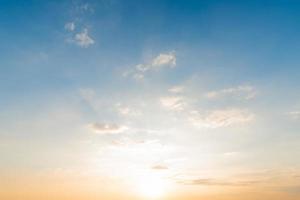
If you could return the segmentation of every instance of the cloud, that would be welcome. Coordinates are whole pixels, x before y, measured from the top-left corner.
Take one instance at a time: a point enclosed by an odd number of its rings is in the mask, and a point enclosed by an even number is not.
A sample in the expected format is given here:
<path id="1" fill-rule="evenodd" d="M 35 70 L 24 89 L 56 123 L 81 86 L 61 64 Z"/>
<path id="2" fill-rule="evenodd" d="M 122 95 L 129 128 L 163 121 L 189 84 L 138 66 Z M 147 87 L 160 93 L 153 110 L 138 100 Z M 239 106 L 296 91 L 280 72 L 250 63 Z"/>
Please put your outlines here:
<path id="1" fill-rule="evenodd" d="M 135 67 L 137 71 L 144 72 L 151 70 L 157 70 L 163 67 L 167 67 L 171 68 L 176 66 L 176 56 L 174 52 L 170 52 L 168 53 L 162 53 L 160 54 L 156 57 L 152 59 L 150 63 L 146 64 L 139 64 Z"/>
<path id="2" fill-rule="evenodd" d="M 68 22 L 70 23 L 66 23 L 64 27 L 67 31 L 74 31 L 76 26 L 75 27 L 75 23 L 73 22 Z"/>
<path id="3" fill-rule="evenodd" d="M 200 179 L 193 179 L 181 180 L 177 181 L 177 183 L 185 185 L 196 185 L 213 186 L 247 186 L 259 183 L 259 181 L 251 181 L 253 180 L 245 181 L 226 181 L 207 178 L 208 179 L 204 179 L 198 178 Z"/>
<path id="4" fill-rule="evenodd" d="M 170 110 L 172 110 L 179 111 L 184 109 L 185 105 L 186 105 L 181 96 L 168 96 L 160 98 L 160 102 L 162 106 Z"/>
<path id="5" fill-rule="evenodd" d="M 84 12 L 88 12 L 93 13 L 94 12 L 94 8 L 88 3 L 84 3 L 86 4 L 79 5 L 78 8 L 80 10 Z"/>
<path id="6" fill-rule="evenodd" d="M 168 91 L 172 93 L 182 93 L 184 91 L 185 87 L 183 86 L 173 86 L 175 87 L 171 87 Z"/>
<path id="7" fill-rule="evenodd" d="M 300 119 L 300 111 L 290 111 L 292 112 L 288 112 L 287 115 L 289 115 L 292 119 L 296 120 Z"/>
<path id="8" fill-rule="evenodd" d="M 113 123 L 92 123 L 87 126 L 94 132 L 100 134 L 115 134 L 123 132 L 127 130 L 129 128 L 125 126 L 121 126 Z"/>
<path id="9" fill-rule="evenodd" d="M 86 48 L 93 44 L 94 44 L 94 40 L 88 35 L 88 29 L 83 29 L 83 31 L 79 33 L 75 34 L 74 41 L 77 45 L 82 47 Z"/>
<path id="10" fill-rule="evenodd" d="M 150 70 L 157 70 L 164 67 L 168 67 L 171 68 L 176 66 L 176 56 L 174 52 L 171 52 L 167 53 L 162 53 L 160 54 L 156 57 L 152 59 L 150 63 L 146 64 L 140 64 L 136 65 L 136 70 L 142 72 L 144 72 Z"/>
<path id="11" fill-rule="evenodd" d="M 170 51 L 172 52 L 165 53 L 161 53 L 157 56 L 152 59 L 149 63 L 145 63 L 136 65 L 134 69 L 130 71 L 123 73 L 123 76 L 132 76 L 134 79 L 139 80 L 143 79 L 144 78 L 144 74 L 148 71 L 156 71 L 161 69 L 162 68 L 172 68 L 176 66 L 176 56 L 174 51 Z"/>
<path id="12" fill-rule="evenodd" d="M 175 67 L 176 65 L 176 56 L 174 52 L 169 52 L 171 53 L 165 53 L 165 54 L 163 53 L 159 55 L 155 58 L 153 59 L 151 64 L 152 68 L 159 68 L 165 66 L 171 67 Z"/>
<path id="13" fill-rule="evenodd" d="M 125 137 L 112 141 L 111 145 L 114 146 L 121 146 L 119 147 L 124 146 L 122 147 L 137 145 L 146 143 L 145 142 L 145 140 L 139 140 L 126 137 Z"/>
<path id="14" fill-rule="evenodd" d="M 225 127 L 237 124 L 247 123 L 253 120 L 254 118 L 254 114 L 250 113 L 249 111 L 237 109 L 225 109 L 223 110 L 217 110 L 210 112 L 205 115 L 201 114 L 200 113 L 196 111 L 192 111 L 191 113 L 190 120 L 194 125 L 198 127 L 209 128 L 214 128 Z"/>
<path id="15" fill-rule="evenodd" d="M 115 106 L 119 114 L 125 116 L 137 116 L 141 115 L 141 112 L 135 109 L 128 106 L 122 105 L 121 103 L 117 103 Z"/>
<path id="16" fill-rule="evenodd" d="M 254 98 L 257 94 L 257 92 L 254 87 L 247 85 L 240 85 L 242 86 L 233 87 L 220 90 L 215 91 L 211 91 L 205 94 L 205 97 L 211 99 L 215 99 L 224 97 L 229 96 L 234 96 L 239 98 L 246 99 L 246 100 Z"/>
<path id="17" fill-rule="evenodd" d="M 168 169 L 168 167 L 164 165 L 155 165 L 151 167 L 151 169 L 156 170 L 164 170 Z"/>

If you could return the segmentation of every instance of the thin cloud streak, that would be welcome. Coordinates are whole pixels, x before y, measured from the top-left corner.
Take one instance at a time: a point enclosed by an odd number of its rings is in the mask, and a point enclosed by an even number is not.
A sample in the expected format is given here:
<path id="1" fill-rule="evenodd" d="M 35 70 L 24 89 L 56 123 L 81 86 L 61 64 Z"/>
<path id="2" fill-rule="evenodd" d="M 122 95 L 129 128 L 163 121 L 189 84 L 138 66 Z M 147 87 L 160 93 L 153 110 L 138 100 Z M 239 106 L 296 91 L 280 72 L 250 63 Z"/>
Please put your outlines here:
<path id="1" fill-rule="evenodd" d="M 178 180 L 177 183 L 185 185 L 195 185 L 212 186 L 238 186 L 236 187 L 243 186 L 252 186 L 256 184 L 261 183 L 261 181 L 256 181 L 252 180 L 246 181 L 226 181 L 214 179 L 206 178 L 208 179 L 204 179 L 198 178 L 200 179 L 192 179 L 182 180 Z"/>
<path id="2" fill-rule="evenodd" d="M 237 124 L 244 124 L 250 122 L 254 120 L 254 114 L 246 110 L 238 109 L 219 109 L 221 110 L 216 110 L 206 113 L 208 114 L 203 114 L 200 112 L 196 111 L 192 111 L 189 119 L 196 127 L 209 128 L 214 128 L 225 127 Z"/>
<path id="3" fill-rule="evenodd" d="M 256 97 L 257 93 L 256 89 L 252 86 L 248 85 L 242 85 L 235 87 L 227 88 L 220 90 L 213 91 L 207 92 L 204 96 L 209 99 L 217 99 L 227 97 L 236 97 L 238 98 L 247 100 L 252 99 Z"/>
<path id="4" fill-rule="evenodd" d="M 176 65 L 176 55 L 174 51 L 170 51 L 172 52 L 165 53 L 161 53 L 157 56 L 152 59 L 149 63 L 145 63 L 139 64 L 134 67 L 134 69 L 124 72 L 123 75 L 125 77 L 129 76 L 137 80 L 141 80 L 144 79 L 145 75 L 148 71 L 158 71 L 163 68 L 174 68 Z"/>
<path id="5" fill-rule="evenodd" d="M 121 133 L 127 130 L 128 128 L 129 127 L 118 125 L 119 124 L 109 123 L 103 123 L 96 122 L 98 123 L 92 123 L 87 126 L 94 132 L 98 134 L 114 134 Z"/>

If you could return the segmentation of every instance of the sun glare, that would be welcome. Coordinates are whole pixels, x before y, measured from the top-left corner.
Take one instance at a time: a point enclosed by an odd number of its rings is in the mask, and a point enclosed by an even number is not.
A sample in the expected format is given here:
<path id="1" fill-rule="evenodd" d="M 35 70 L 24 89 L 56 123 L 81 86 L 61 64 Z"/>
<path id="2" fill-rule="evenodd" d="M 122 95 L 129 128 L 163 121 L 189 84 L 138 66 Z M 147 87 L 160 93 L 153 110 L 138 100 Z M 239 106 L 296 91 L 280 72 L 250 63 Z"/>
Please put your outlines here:
<path id="1" fill-rule="evenodd" d="M 139 179 L 136 183 L 137 191 L 139 194 L 141 196 L 146 199 L 158 199 L 164 195 L 166 193 L 167 185 L 166 181 L 162 178 L 154 175 L 155 174 L 150 174 L 140 177 Z"/>

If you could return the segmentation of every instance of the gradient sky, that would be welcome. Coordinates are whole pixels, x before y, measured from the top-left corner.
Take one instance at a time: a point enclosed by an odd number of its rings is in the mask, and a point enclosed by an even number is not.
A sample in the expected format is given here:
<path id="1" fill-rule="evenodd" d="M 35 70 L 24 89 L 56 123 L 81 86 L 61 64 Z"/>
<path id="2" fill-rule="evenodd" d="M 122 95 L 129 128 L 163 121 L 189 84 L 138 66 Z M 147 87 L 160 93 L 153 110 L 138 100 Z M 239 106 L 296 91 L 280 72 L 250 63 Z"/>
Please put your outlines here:
<path id="1" fill-rule="evenodd" d="M 0 199 L 11 200 L 81 200 L 112 199 L 211 200 L 295 200 L 300 198 L 300 6 L 300 1 L 270 1 L 160 0 L 147 1 L 129 0 L 98 0 L 42 1 L 0 0 L 0 162 Z"/>

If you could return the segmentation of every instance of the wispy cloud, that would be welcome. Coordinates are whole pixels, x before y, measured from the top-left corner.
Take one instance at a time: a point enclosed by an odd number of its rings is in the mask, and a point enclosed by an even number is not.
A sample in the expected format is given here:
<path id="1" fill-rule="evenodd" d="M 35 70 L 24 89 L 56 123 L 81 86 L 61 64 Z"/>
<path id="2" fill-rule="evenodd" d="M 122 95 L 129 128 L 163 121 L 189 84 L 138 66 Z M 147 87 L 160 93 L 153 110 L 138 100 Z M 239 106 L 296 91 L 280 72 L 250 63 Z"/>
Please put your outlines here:
<path id="1" fill-rule="evenodd" d="M 148 71 L 157 71 L 163 68 L 172 68 L 176 66 L 176 56 L 174 51 L 170 51 L 172 52 L 165 53 L 161 53 L 157 56 L 153 58 L 150 62 L 136 65 L 134 69 L 130 71 L 123 73 L 123 76 L 130 76 L 137 80 L 143 79 L 144 78 L 144 74 Z"/>
<path id="2" fill-rule="evenodd" d="M 205 96 L 207 98 L 211 99 L 215 99 L 224 97 L 229 96 L 237 97 L 242 99 L 246 99 L 246 100 L 254 98 L 257 94 L 257 93 L 256 89 L 252 86 L 248 85 L 243 85 L 235 87 L 234 87 L 222 89 L 222 90 L 211 91 L 206 93 Z"/>
<path id="3" fill-rule="evenodd" d="M 207 178 L 207 179 L 200 178 L 198 179 L 191 179 L 181 180 L 177 181 L 177 183 L 185 185 L 196 185 L 213 186 L 248 186 L 253 185 L 261 182 L 257 181 L 252 181 L 254 180 L 245 181 L 236 181 L 220 180 Z"/>
<path id="4" fill-rule="evenodd" d="M 183 97 L 179 96 L 167 96 L 165 97 L 161 97 L 160 100 L 161 105 L 166 108 L 170 110 L 179 111 L 184 110 L 184 108 L 186 104 L 183 99 Z"/>
<path id="5" fill-rule="evenodd" d="M 163 165 L 155 165 L 151 167 L 151 169 L 156 170 L 166 170 L 169 168 L 167 166 Z"/>
<path id="6" fill-rule="evenodd" d="M 89 46 L 94 44 L 96 42 L 89 36 L 88 31 L 88 29 L 84 28 L 82 32 L 75 34 L 74 41 L 78 46 L 85 48 L 89 47 Z"/>
<path id="7" fill-rule="evenodd" d="M 115 134 L 123 132 L 127 130 L 128 128 L 129 127 L 119 125 L 114 123 L 107 123 L 101 122 L 103 123 L 92 123 L 87 126 L 94 132 L 100 134 Z"/>
<path id="8" fill-rule="evenodd" d="M 295 111 L 291 111 L 286 114 L 292 118 L 292 119 L 296 120 L 300 119 L 300 111 L 296 110 Z"/>
<path id="9" fill-rule="evenodd" d="M 92 6 L 90 4 L 86 3 L 85 4 L 79 5 L 78 8 L 83 11 L 85 12 L 90 11 L 88 12 L 93 12 L 94 10 Z"/>
<path id="10" fill-rule="evenodd" d="M 175 94 L 179 93 L 182 93 L 184 91 L 185 87 L 183 86 L 179 86 L 181 85 L 177 86 L 174 86 L 170 88 L 169 89 L 168 91 L 172 93 L 177 93 Z"/>
<path id="11" fill-rule="evenodd" d="M 76 27 L 74 22 L 69 22 L 65 24 L 64 28 L 68 31 L 74 31 Z"/>
<path id="12" fill-rule="evenodd" d="M 225 127 L 230 126 L 236 124 L 248 123 L 254 119 L 254 114 L 253 114 L 246 110 L 236 109 L 225 109 L 221 110 L 215 110 L 204 114 L 197 111 L 192 111 L 190 116 L 190 120 L 195 126 L 199 127 L 208 128 L 212 128 Z"/>
<path id="13" fill-rule="evenodd" d="M 152 69 L 164 67 L 175 67 L 176 65 L 176 56 L 174 52 L 171 52 L 167 53 L 162 53 L 153 59 L 151 64 L 146 68 L 151 69 Z"/>
<path id="14" fill-rule="evenodd" d="M 87 26 L 87 23 L 84 16 L 89 13 L 93 13 L 93 8 L 90 4 L 86 3 L 82 4 L 82 3 L 77 4 L 76 2 L 72 9 L 72 13 L 73 13 L 69 22 L 65 23 L 64 27 L 67 32 L 67 35 L 66 42 L 73 44 L 75 44 L 81 47 L 86 48 L 94 44 L 95 40 L 89 35 L 89 30 L 90 29 L 86 28 L 91 26 Z"/>
<path id="15" fill-rule="evenodd" d="M 137 116 L 141 115 L 141 112 L 140 111 L 133 108 L 129 106 L 124 105 L 120 103 L 117 103 L 115 106 L 117 110 L 117 111 L 120 115 L 127 116 Z"/>

